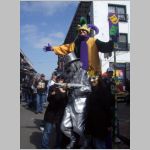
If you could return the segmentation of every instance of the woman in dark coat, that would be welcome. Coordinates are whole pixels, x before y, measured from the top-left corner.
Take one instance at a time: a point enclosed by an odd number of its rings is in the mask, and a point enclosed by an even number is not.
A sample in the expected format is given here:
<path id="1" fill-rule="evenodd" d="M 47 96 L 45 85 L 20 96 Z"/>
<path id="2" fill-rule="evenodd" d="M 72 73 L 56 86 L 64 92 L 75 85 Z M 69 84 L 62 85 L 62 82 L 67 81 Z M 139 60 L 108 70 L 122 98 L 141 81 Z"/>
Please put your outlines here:
<path id="1" fill-rule="evenodd" d="M 67 93 L 65 89 L 57 87 L 56 85 L 52 85 L 49 90 L 49 94 L 47 99 L 49 103 L 45 113 L 44 116 L 44 120 L 45 124 L 42 139 L 42 148 L 47 149 L 51 148 L 49 146 L 50 137 L 52 136 L 52 133 L 55 126 L 56 130 L 56 148 L 60 148 L 62 134 L 60 130 L 60 124 L 63 116 L 65 105 L 66 107 L 67 99 Z M 59 83 L 65 82 L 63 81 L 65 80 L 61 77 L 60 77 L 57 79 Z"/>
<path id="2" fill-rule="evenodd" d="M 109 98 L 108 98 L 106 89 L 102 81 L 99 77 L 96 77 L 91 79 L 92 88 L 92 92 L 89 99 L 87 114 L 87 119 L 86 134 L 90 135 L 92 138 L 92 144 L 94 147 L 92 148 L 101 149 L 105 149 L 106 147 L 106 145 L 105 141 L 108 135 L 108 133 L 111 127 L 111 115 Z"/>

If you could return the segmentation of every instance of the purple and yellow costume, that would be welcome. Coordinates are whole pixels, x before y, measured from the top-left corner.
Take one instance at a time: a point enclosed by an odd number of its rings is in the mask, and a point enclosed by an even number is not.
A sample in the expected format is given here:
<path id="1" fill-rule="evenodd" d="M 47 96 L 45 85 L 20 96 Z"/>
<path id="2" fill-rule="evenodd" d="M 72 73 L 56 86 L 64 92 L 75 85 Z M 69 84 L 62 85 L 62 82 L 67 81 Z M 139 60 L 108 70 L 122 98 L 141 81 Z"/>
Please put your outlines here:
<path id="1" fill-rule="evenodd" d="M 101 59 L 99 57 L 99 52 L 106 53 L 112 52 L 113 48 L 113 43 L 112 41 L 106 42 L 99 41 L 99 40 L 92 37 L 81 38 L 79 37 L 73 42 L 72 43 L 58 46 L 54 46 L 53 48 L 54 52 L 58 55 L 62 55 L 63 56 L 69 53 L 74 51 L 74 54 L 75 52 L 77 58 L 78 58 L 82 57 L 79 55 L 81 54 L 80 52 L 82 48 L 81 45 L 82 40 L 83 42 L 84 40 L 87 45 L 88 57 L 88 67 L 86 69 L 89 73 L 100 74 L 101 74 Z"/>

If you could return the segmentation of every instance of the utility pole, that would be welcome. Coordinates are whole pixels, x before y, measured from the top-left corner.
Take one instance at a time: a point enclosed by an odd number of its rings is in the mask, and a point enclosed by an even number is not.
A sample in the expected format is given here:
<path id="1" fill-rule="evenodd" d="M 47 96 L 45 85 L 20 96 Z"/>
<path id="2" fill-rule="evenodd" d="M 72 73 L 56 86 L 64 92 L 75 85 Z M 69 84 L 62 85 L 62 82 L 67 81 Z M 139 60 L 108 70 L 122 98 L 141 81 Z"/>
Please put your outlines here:
<path id="1" fill-rule="evenodd" d="M 114 65 L 113 63 L 114 69 L 114 75 L 116 79 L 116 51 L 117 43 L 114 43 Z"/>
<path id="2" fill-rule="evenodd" d="M 117 14 L 113 13 L 109 13 L 108 15 L 109 19 L 109 34 L 112 39 L 114 42 L 114 70 L 115 82 L 116 80 L 116 53 L 117 45 L 119 34 L 119 24 L 118 26 L 119 20 Z M 117 115 L 118 106 L 116 91 L 116 86 L 114 87 L 115 89 L 114 88 L 115 100 L 115 108 L 113 116 L 114 114 L 114 123 L 113 121 L 114 126 L 113 130 L 114 136 L 114 142 L 116 143 L 120 142 L 120 139 L 118 138 L 119 130 L 118 113 Z"/>

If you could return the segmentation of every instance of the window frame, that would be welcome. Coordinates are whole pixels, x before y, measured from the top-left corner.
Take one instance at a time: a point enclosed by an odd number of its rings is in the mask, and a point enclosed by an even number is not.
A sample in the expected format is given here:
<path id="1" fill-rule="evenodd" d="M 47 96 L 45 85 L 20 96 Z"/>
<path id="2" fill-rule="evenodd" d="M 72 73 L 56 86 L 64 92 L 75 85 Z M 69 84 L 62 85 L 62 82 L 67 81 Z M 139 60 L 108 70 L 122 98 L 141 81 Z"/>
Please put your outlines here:
<path id="1" fill-rule="evenodd" d="M 109 7 L 114 7 L 115 10 L 115 13 L 117 13 L 117 8 L 123 8 L 125 12 L 124 14 L 117 14 L 117 15 L 124 15 L 125 19 L 121 19 L 119 18 L 119 22 L 127 22 L 128 19 L 127 19 L 127 10 L 126 10 L 126 5 L 118 5 L 118 4 L 108 4 L 108 12 L 109 12 Z M 119 16 L 118 17 L 119 17 Z"/>
<path id="2" fill-rule="evenodd" d="M 118 43 L 119 44 L 120 43 L 124 43 L 125 45 L 125 47 L 123 47 L 123 50 L 118 50 L 121 51 L 129 51 L 128 38 L 128 33 L 119 33 L 119 37 L 122 35 L 124 35 L 126 38 L 126 43 L 122 42 L 120 42 L 119 38 L 117 44 Z"/>

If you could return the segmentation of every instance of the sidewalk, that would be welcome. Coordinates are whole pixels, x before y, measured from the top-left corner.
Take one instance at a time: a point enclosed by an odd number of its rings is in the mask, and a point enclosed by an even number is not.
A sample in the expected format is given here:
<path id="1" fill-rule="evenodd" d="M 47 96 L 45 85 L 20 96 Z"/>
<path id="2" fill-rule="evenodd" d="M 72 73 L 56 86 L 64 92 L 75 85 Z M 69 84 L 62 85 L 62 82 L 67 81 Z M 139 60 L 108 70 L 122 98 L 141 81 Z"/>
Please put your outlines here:
<path id="1" fill-rule="evenodd" d="M 119 138 L 121 141 L 121 143 L 115 144 L 114 143 L 114 148 L 118 148 L 121 149 L 119 148 L 123 149 L 123 148 L 127 149 L 125 148 L 129 149 L 130 147 L 130 105 L 128 105 L 124 102 L 119 102 L 118 105 L 118 111 L 119 127 Z"/>

